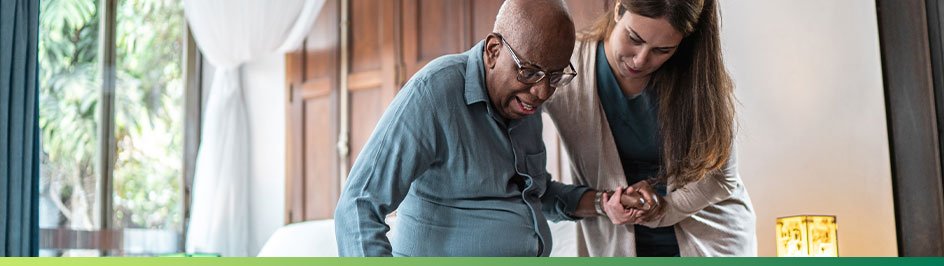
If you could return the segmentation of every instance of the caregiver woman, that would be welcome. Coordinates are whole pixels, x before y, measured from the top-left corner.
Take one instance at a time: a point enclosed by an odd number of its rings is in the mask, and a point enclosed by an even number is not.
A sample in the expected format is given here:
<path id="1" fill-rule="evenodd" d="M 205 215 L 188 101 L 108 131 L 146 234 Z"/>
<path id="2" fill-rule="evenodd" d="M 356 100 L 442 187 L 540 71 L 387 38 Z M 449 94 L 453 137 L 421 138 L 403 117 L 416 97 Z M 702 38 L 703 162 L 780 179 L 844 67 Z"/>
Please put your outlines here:
<path id="1" fill-rule="evenodd" d="M 738 174 L 734 154 L 735 118 L 733 84 L 723 63 L 719 34 L 720 19 L 716 0 L 621 0 L 590 28 L 579 34 L 572 59 L 579 73 L 568 86 L 561 87 L 545 105 L 545 110 L 556 124 L 572 163 L 577 182 L 591 187 L 616 189 L 615 193 L 601 195 L 605 213 L 618 213 L 620 194 L 641 191 L 653 207 L 647 211 L 637 210 L 630 216 L 614 216 L 580 220 L 582 255 L 601 256 L 756 256 L 755 214 L 747 191 Z"/>

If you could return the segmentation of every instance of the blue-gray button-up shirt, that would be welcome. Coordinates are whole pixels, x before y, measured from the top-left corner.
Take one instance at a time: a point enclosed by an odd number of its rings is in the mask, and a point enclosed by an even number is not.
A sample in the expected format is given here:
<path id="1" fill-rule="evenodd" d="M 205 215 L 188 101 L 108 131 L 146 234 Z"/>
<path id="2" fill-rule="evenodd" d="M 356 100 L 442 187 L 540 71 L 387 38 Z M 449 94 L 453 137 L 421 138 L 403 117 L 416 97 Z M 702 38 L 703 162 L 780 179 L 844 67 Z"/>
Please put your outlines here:
<path id="1" fill-rule="evenodd" d="M 507 122 L 496 111 L 488 99 L 484 83 L 483 41 L 467 52 L 438 58 L 416 73 L 391 102 L 352 168 L 335 213 L 338 248 L 341 256 L 544 256 L 550 255 L 552 240 L 547 221 L 572 220 L 579 201 L 588 188 L 554 182 L 545 169 L 546 159 L 540 115 L 535 115 Z M 397 209 L 396 233 L 389 242 L 386 236 L 389 228 L 384 222 L 385 216 Z"/>

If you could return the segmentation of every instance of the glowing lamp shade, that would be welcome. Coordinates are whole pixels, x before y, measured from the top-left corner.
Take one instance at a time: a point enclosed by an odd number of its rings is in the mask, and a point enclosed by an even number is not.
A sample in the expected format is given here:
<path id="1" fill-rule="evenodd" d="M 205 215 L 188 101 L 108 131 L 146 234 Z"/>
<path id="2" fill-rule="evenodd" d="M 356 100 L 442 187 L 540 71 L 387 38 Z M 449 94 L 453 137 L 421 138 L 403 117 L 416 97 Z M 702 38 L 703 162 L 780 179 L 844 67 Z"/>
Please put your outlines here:
<path id="1" fill-rule="evenodd" d="M 836 216 L 816 215 L 803 215 L 801 216 L 794 216 L 777 218 L 776 228 L 777 236 L 777 257 L 838 257 L 838 245 Z"/>

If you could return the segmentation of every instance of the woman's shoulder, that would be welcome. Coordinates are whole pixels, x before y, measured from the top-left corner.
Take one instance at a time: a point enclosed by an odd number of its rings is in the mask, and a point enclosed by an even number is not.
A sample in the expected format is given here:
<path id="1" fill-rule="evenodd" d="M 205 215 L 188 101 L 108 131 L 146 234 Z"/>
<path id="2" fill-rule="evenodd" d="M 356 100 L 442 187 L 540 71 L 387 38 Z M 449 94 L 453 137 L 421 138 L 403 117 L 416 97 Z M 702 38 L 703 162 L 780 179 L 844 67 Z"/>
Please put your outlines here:
<path id="1" fill-rule="evenodd" d="M 597 45 L 600 41 L 592 40 L 577 40 L 575 43 L 574 50 L 572 56 L 572 61 L 577 67 L 577 64 L 584 65 L 587 61 L 592 62 L 593 57 L 595 53 Z"/>
<path id="2" fill-rule="evenodd" d="M 597 42 L 593 41 L 577 41 L 572 56 L 571 61 L 577 73 L 576 77 L 568 85 L 558 88 L 554 95 L 549 100 L 547 105 L 552 106 L 549 113 L 559 112 L 572 113 L 577 109 L 583 108 L 587 106 L 593 106 L 591 97 L 595 95 L 595 85 L 594 78 L 595 69 L 594 64 L 595 60 L 594 56 Z"/>
<path id="3" fill-rule="evenodd" d="M 577 72 L 577 76 L 573 80 L 570 85 L 565 87 L 575 93 L 584 92 L 587 90 L 593 90 L 588 86 L 596 86 L 593 84 L 595 69 L 597 41 L 588 41 L 578 40 L 575 44 L 574 50 L 571 58 L 571 62 Z"/>

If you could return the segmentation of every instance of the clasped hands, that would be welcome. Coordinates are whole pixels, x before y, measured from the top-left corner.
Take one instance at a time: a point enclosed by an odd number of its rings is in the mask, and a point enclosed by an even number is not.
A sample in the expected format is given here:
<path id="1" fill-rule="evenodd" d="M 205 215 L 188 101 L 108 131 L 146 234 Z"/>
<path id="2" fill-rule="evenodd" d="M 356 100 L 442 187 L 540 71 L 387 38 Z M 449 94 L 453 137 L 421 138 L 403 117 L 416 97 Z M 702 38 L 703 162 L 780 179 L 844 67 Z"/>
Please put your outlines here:
<path id="1" fill-rule="evenodd" d="M 644 180 L 625 188 L 620 188 L 610 192 L 604 192 L 602 196 L 602 207 L 607 216 L 613 224 L 636 224 L 645 223 L 661 216 L 664 212 L 664 200 L 655 191 L 649 181 Z"/>

